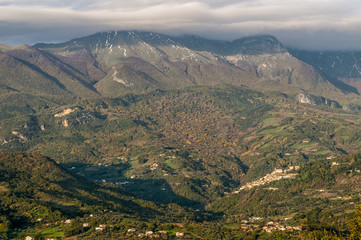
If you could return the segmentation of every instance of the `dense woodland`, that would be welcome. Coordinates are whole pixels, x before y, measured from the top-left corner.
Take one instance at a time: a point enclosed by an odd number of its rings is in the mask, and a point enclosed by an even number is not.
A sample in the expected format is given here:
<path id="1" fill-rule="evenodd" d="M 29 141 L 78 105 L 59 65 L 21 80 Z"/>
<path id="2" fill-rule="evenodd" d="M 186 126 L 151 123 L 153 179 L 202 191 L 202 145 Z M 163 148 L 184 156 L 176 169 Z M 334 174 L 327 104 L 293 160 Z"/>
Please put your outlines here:
<path id="1" fill-rule="evenodd" d="M 361 160 L 360 154 L 349 155 L 360 145 L 358 113 L 339 110 L 301 105 L 288 98 L 272 95 L 266 95 L 245 89 L 225 86 L 191 88 L 182 90 L 160 91 L 142 95 L 130 95 L 116 99 L 81 100 L 69 105 L 41 109 L 36 112 L 5 117 L 0 121 L 2 138 L 1 173 L 2 231 L 4 235 L 21 238 L 26 235 L 66 237 L 76 235 L 80 238 L 95 239 L 101 234 L 104 238 L 131 237 L 151 229 L 155 233 L 165 229 L 170 237 L 181 231 L 187 233 L 189 237 L 214 239 L 225 238 L 272 238 L 279 234 L 281 238 L 304 237 L 309 233 L 331 236 L 345 236 L 351 232 L 348 224 L 359 201 Z M 286 169 L 293 166 L 299 166 L 295 178 L 276 181 L 257 187 L 236 192 L 242 185 L 260 178 L 276 169 Z M 302 231 L 268 233 L 262 229 L 270 221 L 282 226 L 300 227 Z M 95 231 L 99 224 L 108 225 L 106 231 Z M 254 223 L 245 221 L 253 217 L 261 217 Z M 136 229 L 133 235 L 127 232 L 131 227 Z M 72 223 L 65 223 L 65 219 L 71 219 Z M 83 227 L 82 223 L 89 223 L 89 227 Z"/>

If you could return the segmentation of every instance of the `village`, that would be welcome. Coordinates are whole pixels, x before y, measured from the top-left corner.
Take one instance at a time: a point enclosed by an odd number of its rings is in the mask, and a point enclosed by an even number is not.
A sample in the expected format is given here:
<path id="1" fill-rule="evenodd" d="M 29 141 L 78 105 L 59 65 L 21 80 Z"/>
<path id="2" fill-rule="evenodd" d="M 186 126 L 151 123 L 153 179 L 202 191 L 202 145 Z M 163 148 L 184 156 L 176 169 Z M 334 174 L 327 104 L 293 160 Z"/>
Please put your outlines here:
<path id="1" fill-rule="evenodd" d="M 137 229 L 133 228 L 127 230 L 127 235 L 131 235 L 135 237 L 142 238 L 151 238 L 151 239 L 155 238 L 168 239 L 168 237 L 169 233 L 167 231 L 163 230 L 162 230 L 155 232 L 148 230 L 150 231 L 141 232 L 143 231 L 137 232 Z M 178 238 L 189 237 L 183 232 L 176 232 L 175 235 Z"/>
<path id="2" fill-rule="evenodd" d="M 283 225 L 281 221 L 269 221 L 265 223 L 261 223 L 265 220 L 261 217 L 251 217 L 247 220 L 242 220 L 241 230 L 246 231 L 251 231 L 260 230 L 260 229 L 268 233 L 271 233 L 275 231 L 285 231 L 290 232 L 299 231 L 303 230 L 301 226 L 286 226 L 283 222 Z M 286 218 L 282 221 L 287 222 L 285 221 L 292 219 L 290 218 Z"/>
<path id="3" fill-rule="evenodd" d="M 284 231 L 289 232 L 302 231 L 302 226 L 289 226 L 286 222 L 292 219 L 292 216 L 286 217 L 282 219 L 265 221 L 267 220 L 262 217 L 253 216 L 246 219 L 242 220 L 238 230 L 247 232 L 258 231 L 263 231 L 269 233 L 276 231 Z M 192 238 L 192 234 L 178 230 L 184 228 L 183 224 L 175 223 L 175 225 L 180 229 L 175 229 L 168 231 L 159 229 L 155 231 L 150 229 L 146 230 L 133 227 L 126 229 L 124 233 L 126 238 L 139 239 L 172 239 L 174 238 L 179 239 Z M 114 225 L 105 223 L 99 224 L 94 225 L 84 219 L 83 220 L 80 226 L 87 231 L 91 230 L 95 233 L 105 231 L 111 231 L 114 229 Z M 69 225 L 73 223 L 74 219 L 67 219 L 50 224 L 46 224 L 48 227 L 53 226 L 65 225 Z M 26 240 L 35 240 L 36 238 L 30 235 L 23 238 Z M 54 237 L 43 238 L 46 240 L 54 240 L 60 238 Z M 92 218 L 95 216 L 91 213 L 88 217 Z M 43 219 L 36 220 L 39 222 L 43 221 Z"/>
<path id="4" fill-rule="evenodd" d="M 234 191 L 233 194 L 241 193 L 239 192 L 246 189 L 250 189 L 264 185 L 271 182 L 276 181 L 283 179 L 290 179 L 294 178 L 299 174 L 297 173 L 288 173 L 290 172 L 299 170 L 301 168 L 298 166 L 292 166 L 287 169 L 283 170 L 284 169 L 275 169 L 274 171 L 259 179 L 248 183 L 240 187 L 239 190 Z M 268 190 L 279 190 L 276 188 L 268 188 Z"/>
<path id="5" fill-rule="evenodd" d="M 188 238 L 190 237 L 189 233 L 185 233 L 181 231 L 170 231 L 160 230 L 156 231 L 148 230 L 134 228 L 130 228 L 125 231 L 126 238 L 139 239 L 144 239 L 142 238 L 151 239 L 169 239 L 169 237 L 174 238 L 172 237 L 181 238 Z M 101 224 L 91 225 L 89 222 L 85 221 L 81 225 L 85 231 L 91 230 L 95 232 L 110 231 L 114 229 L 114 225 L 110 224 Z M 50 224 L 50 223 L 46 224 L 47 227 L 65 225 L 69 225 L 73 223 L 75 219 L 67 219 Z M 32 240 L 39 239 L 34 236 L 29 235 L 24 238 L 26 240 Z M 60 239 L 59 237 L 46 237 L 45 240 L 55 240 Z M 90 214 L 89 217 L 92 218 L 94 217 L 94 214 Z M 39 222 L 44 221 L 41 218 L 36 221 Z M 179 223 L 179 227 L 183 227 L 183 225 Z"/>
<path id="6" fill-rule="evenodd" d="M 285 231 L 289 232 L 302 231 L 302 226 L 290 226 L 286 225 L 286 221 L 292 219 L 292 217 L 285 218 L 281 220 L 273 221 L 268 221 L 267 223 L 263 217 L 253 217 L 241 221 L 240 231 L 244 231 L 248 232 L 257 231 L 261 230 L 266 232 L 271 233 L 275 231 Z M 150 230 L 138 229 L 133 227 L 126 230 L 126 238 L 139 239 L 172 239 L 175 237 L 176 239 L 191 238 L 191 234 L 179 231 L 170 231 L 162 230 L 154 231 Z M 103 224 L 99 224 L 95 226 L 90 226 L 89 222 L 83 222 L 81 226 L 85 229 L 92 229 L 96 232 L 111 230 L 115 225 Z M 62 224 L 70 224 L 75 220 L 71 219 L 67 219 L 59 222 L 56 222 L 55 225 Z M 27 236 L 23 239 L 28 240 L 34 240 L 37 239 L 33 236 Z M 55 240 L 60 238 L 54 237 L 43 238 L 46 240 Z M 183 227 L 183 225 L 179 223 L 179 227 Z M 92 213 L 90 217 L 94 217 Z"/>

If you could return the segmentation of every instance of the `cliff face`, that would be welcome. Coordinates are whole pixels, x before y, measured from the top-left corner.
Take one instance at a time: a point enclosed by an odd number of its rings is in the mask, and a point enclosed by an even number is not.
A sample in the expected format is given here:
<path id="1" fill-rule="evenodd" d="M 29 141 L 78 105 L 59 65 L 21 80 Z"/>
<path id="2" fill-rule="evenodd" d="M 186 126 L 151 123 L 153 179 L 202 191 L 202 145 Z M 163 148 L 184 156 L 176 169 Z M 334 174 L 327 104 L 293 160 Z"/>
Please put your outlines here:
<path id="1" fill-rule="evenodd" d="M 301 103 L 315 105 L 324 105 L 336 108 L 342 108 L 342 106 L 336 101 L 331 100 L 323 97 L 311 96 L 313 95 L 302 93 L 300 93 L 296 95 L 296 100 Z"/>

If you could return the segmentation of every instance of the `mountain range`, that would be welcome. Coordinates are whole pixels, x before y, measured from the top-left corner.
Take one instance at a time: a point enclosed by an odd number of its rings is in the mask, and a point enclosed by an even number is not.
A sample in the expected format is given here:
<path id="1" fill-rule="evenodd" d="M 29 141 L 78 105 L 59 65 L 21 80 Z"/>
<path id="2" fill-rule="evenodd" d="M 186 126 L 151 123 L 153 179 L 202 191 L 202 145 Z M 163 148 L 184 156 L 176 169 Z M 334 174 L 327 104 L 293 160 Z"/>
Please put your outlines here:
<path id="1" fill-rule="evenodd" d="M 245 86 L 255 90 L 280 92 L 294 97 L 298 94 L 327 98 L 345 105 L 359 101 L 360 54 L 356 52 L 311 53 L 304 51 L 288 50 L 273 36 L 257 36 L 238 39 L 231 42 L 211 40 L 189 35 L 177 37 L 148 32 L 126 31 L 118 32 L 104 32 L 85 37 L 74 39 L 64 43 L 14 47 L 2 46 L 0 54 L 1 88 L 3 92 L 31 94 L 53 102 L 60 102 L 74 98 L 118 97 L 128 93 L 140 93 L 157 89 L 171 89 L 199 85 L 231 84 L 237 86 Z"/>

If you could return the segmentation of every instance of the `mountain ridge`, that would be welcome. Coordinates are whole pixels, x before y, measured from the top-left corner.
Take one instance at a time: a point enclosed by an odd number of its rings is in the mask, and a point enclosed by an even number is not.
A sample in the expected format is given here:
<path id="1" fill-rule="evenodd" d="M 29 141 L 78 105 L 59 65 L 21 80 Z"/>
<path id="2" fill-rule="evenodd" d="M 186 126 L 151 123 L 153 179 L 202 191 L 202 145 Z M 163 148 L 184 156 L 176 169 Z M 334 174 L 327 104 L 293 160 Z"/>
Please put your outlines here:
<path id="1" fill-rule="evenodd" d="M 117 91 L 121 94 L 130 91 L 141 91 L 145 89 L 170 88 L 181 86 L 218 84 L 223 82 L 238 85 L 245 85 L 260 90 L 265 87 L 275 91 L 282 91 L 293 94 L 303 92 L 295 82 L 308 82 L 313 81 L 317 82 L 322 79 L 312 67 L 300 64 L 288 54 L 287 49 L 274 37 L 269 35 L 255 36 L 237 39 L 233 41 L 223 41 L 211 40 L 191 35 L 186 35 L 175 37 L 150 32 L 128 31 L 111 31 L 94 34 L 87 37 L 77 38 L 67 42 L 58 44 L 38 44 L 33 46 L 60 55 L 69 56 L 80 51 L 86 51 L 91 53 L 100 65 L 106 67 L 109 76 L 101 80 L 95 85 L 98 91 L 109 96 L 121 96 L 115 93 L 110 94 L 103 92 L 108 90 Z M 322 88 L 332 93 L 328 95 L 341 100 L 342 92 L 326 81 L 321 82 Z M 306 90 L 315 95 L 322 95 L 318 87 L 312 86 Z M 265 72 L 261 68 L 268 63 L 274 66 Z M 269 79 L 277 79 L 278 75 L 280 78 L 291 79 L 282 83 L 278 79 L 274 82 Z M 238 60 L 242 60 L 240 64 L 231 60 L 234 55 Z M 288 70 L 287 61 L 296 71 Z M 130 83 L 134 79 L 138 79 L 135 83 Z M 124 87 L 114 82 L 123 83 Z"/>
<path id="2" fill-rule="evenodd" d="M 194 35 L 190 35 L 172 36 L 153 32 L 139 31 L 109 31 L 107 32 L 99 32 L 88 36 L 77 38 L 61 43 L 37 43 L 32 47 L 43 49 L 61 48 L 70 45 L 69 50 L 83 47 L 87 47 L 88 50 L 103 47 L 109 47 L 114 44 L 135 44 L 141 42 L 145 42 L 148 44 L 159 46 L 177 44 L 181 46 L 186 47 L 192 50 L 201 51 L 210 51 L 210 52 L 222 55 L 229 55 L 243 53 L 258 53 L 256 52 L 267 53 L 284 52 L 286 49 L 278 39 L 271 35 L 258 35 L 235 39 L 231 41 L 215 40 L 205 38 Z M 235 46 L 243 45 L 242 48 L 235 49 L 239 51 L 234 50 Z M 259 49 L 250 49 L 250 47 L 256 47 Z"/>
<path id="3" fill-rule="evenodd" d="M 23 46 L 16 48 L 2 47 L 3 53 L 15 57 L 20 61 L 35 70 L 36 74 L 45 75 L 46 81 L 55 82 L 73 98 L 119 97 L 129 93 L 141 93 L 161 89 L 175 89 L 189 86 L 227 84 L 238 86 L 245 86 L 258 91 L 269 91 L 280 92 L 295 98 L 298 94 L 307 94 L 335 101 L 344 106 L 348 104 L 358 102 L 360 98 L 361 83 L 355 78 L 339 79 L 323 73 L 316 64 L 287 49 L 281 42 L 271 35 L 262 35 L 236 39 L 232 41 L 211 40 L 193 35 L 173 36 L 151 32 L 135 31 L 107 31 L 73 39 L 63 43 L 39 43 L 32 46 Z M 9 88 L 18 89 L 5 80 L 0 78 L 0 83 Z M 12 81 L 19 82 L 22 80 L 14 76 Z M 44 80 L 40 77 L 35 77 L 40 84 Z M 9 69 L 5 64 L 0 69 Z M 45 94 L 37 90 L 40 95 Z M 21 91 L 26 90 L 24 85 Z M 2 78 L 7 78 L 5 73 Z"/>

